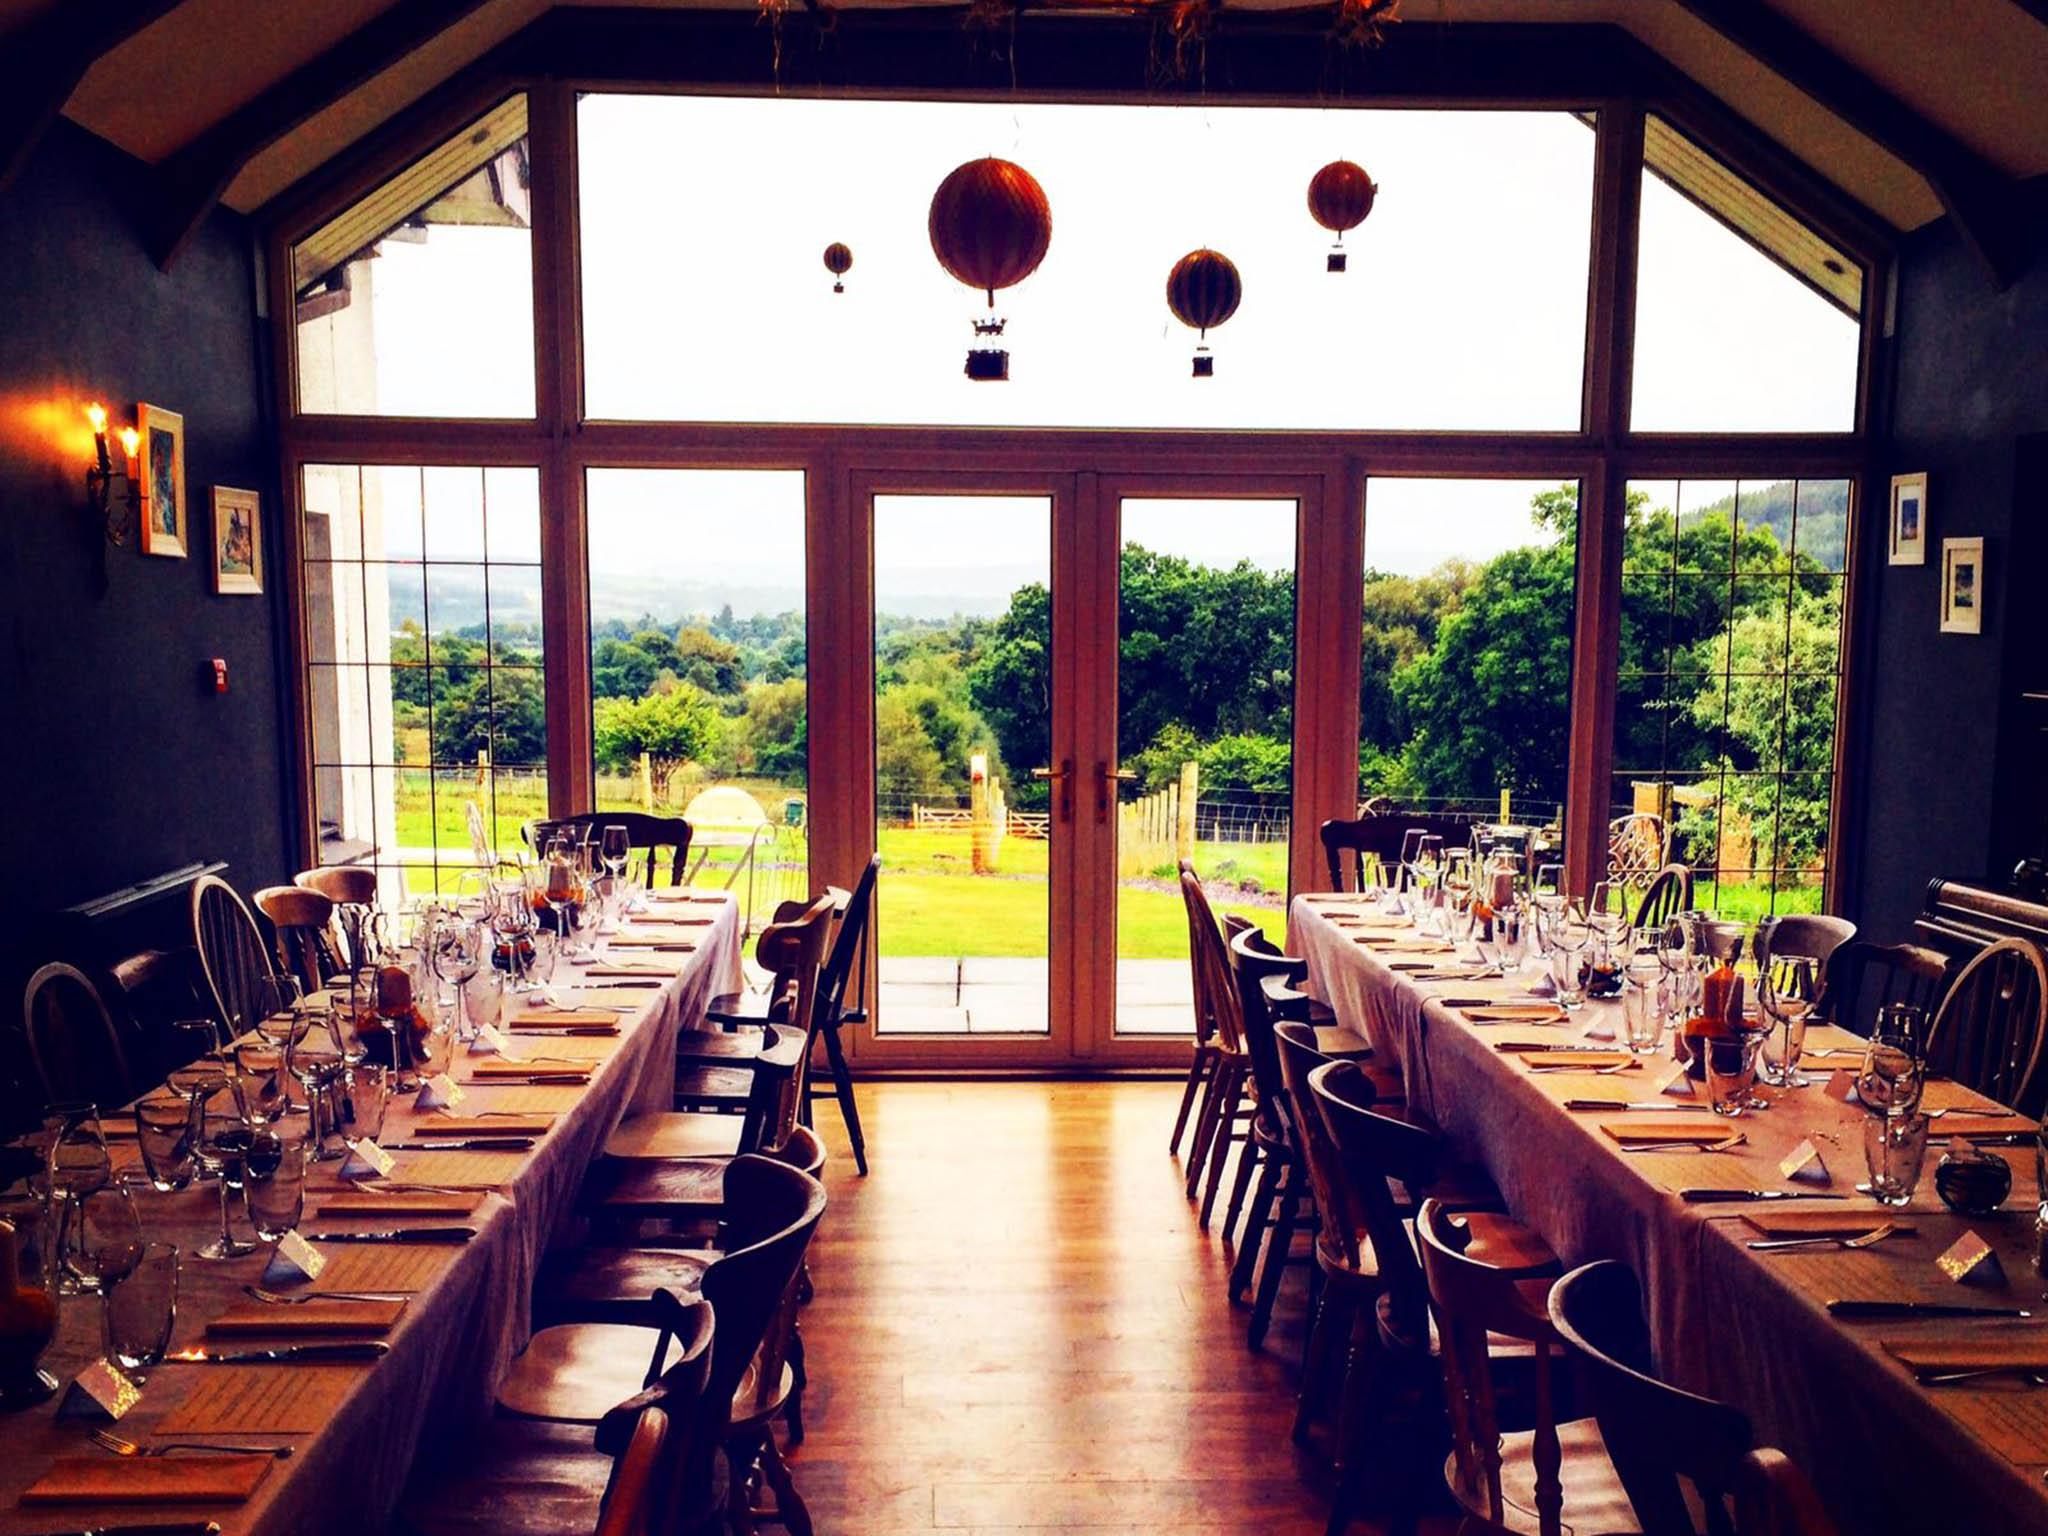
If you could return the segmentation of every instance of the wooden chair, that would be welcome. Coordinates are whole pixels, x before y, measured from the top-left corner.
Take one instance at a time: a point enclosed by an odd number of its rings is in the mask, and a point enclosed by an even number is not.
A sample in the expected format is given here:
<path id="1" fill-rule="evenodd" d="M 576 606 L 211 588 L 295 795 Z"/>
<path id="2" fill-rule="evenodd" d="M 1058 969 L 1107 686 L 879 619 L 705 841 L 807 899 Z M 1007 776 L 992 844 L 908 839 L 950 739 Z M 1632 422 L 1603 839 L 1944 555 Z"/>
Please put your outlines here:
<path id="1" fill-rule="evenodd" d="M 2044 1029 L 2048 1029 L 2048 963 L 2039 947 L 2024 939 L 2004 939 L 1984 947 L 1957 975 L 1938 1006 L 1928 1034 L 1927 1066 L 2031 1117 L 2040 1117 L 2048 1089 L 2041 1072 Z"/>
<path id="2" fill-rule="evenodd" d="M 710 1306 L 666 1296 L 653 1299 L 667 1327 L 666 1366 L 652 1383 L 613 1407 L 598 1420 L 594 1439 L 585 1425 L 502 1417 L 484 1428 L 461 1457 L 422 1458 L 432 1475 L 416 1476 L 399 1509 L 393 1528 L 413 1536 L 494 1536 L 593 1531 L 599 1536 L 648 1536 L 681 1528 L 690 1514 L 687 1478 L 703 1460 L 693 1450 L 712 1362 L 714 1322 Z"/>
<path id="3" fill-rule="evenodd" d="M 320 867 L 300 872 L 294 876 L 294 884 L 321 893 L 337 906 L 375 907 L 379 898 L 379 878 L 375 869 L 360 865 L 334 865 Z"/>
<path id="4" fill-rule="evenodd" d="M 207 875 L 194 882 L 190 896 L 195 945 L 210 998 L 218 1018 L 232 1036 L 247 1032 L 263 1010 L 262 984 L 276 977 L 276 968 L 255 917 L 238 893 L 219 877 Z"/>
<path id="5" fill-rule="evenodd" d="M 1170 1153 L 1178 1155 L 1183 1137 L 1199 1099 L 1207 1093 L 1213 1080 L 1221 1049 L 1217 1043 L 1214 1017 L 1203 1005 L 1201 972 L 1192 938 L 1194 920 L 1191 911 L 1187 916 L 1190 932 L 1190 964 L 1194 997 L 1192 1054 L 1182 1096 L 1172 1130 L 1169 1147 Z M 1191 860 L 1179 860 L 1179 875 L 1185 879 L 1195 873 Z"/>
<path id="6" fill-rule="evenodd" d="M 1632 926 L 1636 928 L 1661 927 L 1679 912 L 1691 908 L 1693 896 L 1693 872 L 1690 866 L 1680 863 L 1667 863 L 1649 881 L 1633 915 Z"/>
<path id="7" fill-rule="evenodd" d="M 1575 1367 L 1577 1384 L 1591 1407 L 1611 1462 L 1625 1488 L 1643 1536 L 1698 1536 L 1684 1484 L 1689 1484 L 1705 1514 L 1708 1536 L 1729 1536 L 1727 1501 L 1741 1479 L 1743 1460 L 1754 1444 L 1748 1420 L 1739 1410 L 1668 1385 L 1656 1377 L 1638 1284 L 1625 1265 L 1601 1260 L 1573 1271 L 1551 1287 L 1548 1314 Z"/>
<path id="8" fill-rule="evenodd" d="M 641 855 L 639 881 L 651 889 L 662 883 L 658 878 L 661 850 L 670 850 L 667 886 L 682 885 L 693 831 L 690 822 L 680 817 L 665 817 L 642 812 L 593 812 L 552 819 L 527 821 L 522 827 L 522 838 L 535 856 L 544 852 L 549 841 L 560 832 L 573 833 L 579 843 L 597 843 L 606 826 L 625 826 L 630 850 Z M 626 870 L 634 872 L 630 858 Z"/>
<path id="9" fill-rule="evenodd" d="M 1419 829 L 1444 838 L 1446 846 L 1469 842 L 1473 824 L 1465 818 L 1435 814 L 1415 814 L 1391 811 L 1350 820 L 1332 819 L 1318 828 L 1332 891 L 1358 891 L 1367 889 L 1368 859 L 1374 860 L 1383 872 L 1397 865 L 1406 833 Z M 1344 854 L 1351 854 L 1351 870 L 1347 875 Z"/>
<path id="10" fill-rule="evenodd" d="M 295 977 L 309 992 L 320 989 L 344 964 L 332 938 L 336 903 L 318 890 L 294 884 L 260 889 L 252 899 L 257 909 L 271 924 L 275 938 L 276 958 L 285 973 Z"/>
<path id="11" fill-rule="evenodd" d="M 774 1519 L 799 1536 L 810 1536 L 810 1520 L 776 1445 L 771 1425 L 783 1413 L 795 1380 L 788 1356 L 803 1257 L 827 1200 L 822 1186 L 799 1170 L 762 1156 L 734 1159 L 724 1172 L 723 1204 L 744 1224 L 736 1227 L 733 1247 L 703 1271 L 700 1289 L 715 1318 L 711 1369 L 704 1396 L 700 1458 L 722 1444 L 729 1466 L 727 1515 L 741 1532 L 762 1518 Z M 565 1324 L 537 1332 L 498 1390 L 499 1410 L 519 1417 L 591 1423 L 645 1375 L 651 1332 L 658 1362 L 666 1345 L 658 1329 L 608 1324 Z M 773 1512 L 752 1508 L 755 1469 L 777 1497 Z M 709 1486 L 708 1459 L 691 1478 L 693 1487 Z"/>
<path id="12" fill-rule="evenodd" d="M 1455 1215 L 1439 1200 L 1424 1201 L 1416 1220 L 1423 1267 L 1437 1324 L 1452 1442 L 1445 1482 L 1466 1512 L 1542 1536 L 1563 1536 L 1564 1531 L 1609 1532 L 1626 1530 L 1632 1523 L 1632 1510 L 1591 1419 L 1560 1421 L 1562 1346 L 1545 1310 L 1550 1283 L 1562 1272 L 1556 1256 L 1536 1233 L 1504 1216 L 1481 1213 Z M 1503 1432 L 1494 1375 L 1492 1337 L 1528 1342 L 1533 1427 Z"/>
<path id="13" fill-rule="evenodd" d="M 1231 1145 L 1243 1146 L 1249 1156 L 1250 1122 L 1254 1107 L 1244 1093 L 1251 1069 L 1242 1038 L 1242 1023 L 1227 958 L 1226 941 L 1192 867 L 1182 869 L 1180 879 L 1187 920 L 1197 1019 L 1205 1015 L 1213 1022 L 1216 1057 L 1200 1102 L 1186 1178 L 1186 1190 L 1191 1199 L 1202 1189 L 1198 1225 L 1207 1230 Z M 1250 926 L 1241 919 L 1232 919 L 1237 927 Z"/>
<path id="14" fill-rule="evenodd" d="M 1737 1536 L 1837 1536 L 1837 1529 L 1805 1475 L 1780 1450 L 1764 1447 L 1748 1451 L 1739 1465 L 1734 1498 Z"/>
<path id="15" fill-rule="evenodd" d="M 1817 1015 L 1867 1038 L 1882 1006 L 1904 1003 L 1930 1013 L 1945 989 L 1948 963 L 1939 951 L 1915 945 L 1885 945 L 1858 938 L 1839 944 L 1828 956 Z"/>
<path id="16" fill-rule="evenodd" d="M 812 1016 L 813 1040 L 822 1039 L 831 1081 L 826 1089 L 807 1073 L 802 1108 L 804 1122 L 811 1125 L 814 1100 L 827 1090 L 836 1098 L 859 1174 L 868 1174 L 865 1144 L 841 1029 L 867 1021 L 866 1008 L 848 1006 L 847 992 L 857 977 L 865 984 L 866 947 L 881 859 L 873 855 L 850 894 L 831 889 L 837 908 L 838 927 L 819 980 L 819 997 Z M 678 1033 L 678 1101 L 693 1087 L 708 1086 L 703 1078 L 686 1079 L 691 1068 L 717 1070 L 758 1050 L 758 1027 L 770 1017 L 714 1010 L 706 1017 L 711 1028 Z M 792 919 L 804 909 L 784 913 L 795 904 L 786 903 L 777 912 L 776 921 Z"/>
<path id="17" fill-rule="evenodd" d="M 1634 889 L 1646 890 L 1668 864 L 1669 835 L 1663 816 L 1637 812 L 1615 818 L 1609 823 L 1606 868 L 1608 880 Z"/>
<path id="18" fill-rule="evenodd" d="M 40 967 L 28 980 L 23 999 L 23 1025 L 28 1055 L 44 1103 L 78 1099 L 109 1109 L 129 1103 L 138 1088 L 116 1021 L 95 984 L 84 972 L 66 963 L 54 962 Z"/>

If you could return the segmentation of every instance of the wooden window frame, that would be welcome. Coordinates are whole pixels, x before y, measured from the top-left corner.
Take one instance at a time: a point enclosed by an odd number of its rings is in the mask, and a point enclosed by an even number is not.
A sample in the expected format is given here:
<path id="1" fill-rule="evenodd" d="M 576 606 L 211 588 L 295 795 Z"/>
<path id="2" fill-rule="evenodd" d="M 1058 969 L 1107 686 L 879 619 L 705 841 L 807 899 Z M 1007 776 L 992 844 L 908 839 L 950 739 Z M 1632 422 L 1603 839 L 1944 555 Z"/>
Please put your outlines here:
<path id="1" fill-rule="evenodd" d="M 767 93 L 772 82 L 683 77 L 680 64 L 660 83 L 516 72 L 492 58 L 444 87 L 265 210 L 267 278 L 286 516 L 288 668 L 300 853 L 309 859 L 315 843 L 299 517 L 300 470 L 306 463 L 532 465 L 540 471 L 550 806 L 555 815 L 589 808 L 594 798 L 584 491 L 587 470 L 604 467 L 773 468 L 805 472 L 809 550 L 807 627 L 812 637 L 865 632 L 842 575 L 854 551 L 847 471 L 959 467 L 1004 474 L 1321 480 L 1320 516 L 1300 531 L 1300 649 L 1336 647 L 1349 664 L 1310 669 L 1321 682 L 1297 697 L 1296 804 L 1341 809 L 1337 785 L 1355 771 L 1364 485 L 1375 475 L 1577 480 L 1581 492 L 1565 828 L 1569 879 L 1586 889 L 1604 867 L 1619 626 L 1624 495 L 1631 480 L 1687 477 L 1849 479 L 1851 499 L 1825 908 L 1838 911 L 1857 884 L 1855 765 L 1863 751 L 1866 618 L 1857 597 L 1876 543 L 1859 535 L 1869 485 L 1881 484 L 1870 427 L 1875 386 L 1886 365 L 1885 311 L 1894 239 L 1879 223 L 1667 65 L 1627 94 L 1565 93 L 1532 76 L 1509 95 L 1490 77 L 1459 98 L 1362 97 L 1361 105 L 1590 110 L 1597 114 L 1582 415 L 1577 432 L 1059 430 L 592 421 L 583 415 L 575 101 L 584 91 Z M 532 187 L 536 414 L 529 420 L 457 420 L 299 414 L 289 251 L 295 239 L 512 92 L 527 93 Z M 1629 424 L 1644 115 L 1661 114 L 1851 255 L 1864 269 L 1855 425 L 1848 433 L 1634 433 Z M 832 683 L 831 648 L 812 644 L 811 784 L 853 784 L 847 803 L 816 819 L 812 855 L 813 886 L 850 881 L 871 831 L 872 789 L 859 774 L 854 695 Z M 882 83 L 874 93 L 988 99 L 995 92 Z M 1312 96 L 1229 97 L 1251 104 L 1298 104 Z M 1313 861 L 1295 849 L 1296 882 L 1314 879 Z M 1040 99 L 1102 99 L 1057 91 Z"/>

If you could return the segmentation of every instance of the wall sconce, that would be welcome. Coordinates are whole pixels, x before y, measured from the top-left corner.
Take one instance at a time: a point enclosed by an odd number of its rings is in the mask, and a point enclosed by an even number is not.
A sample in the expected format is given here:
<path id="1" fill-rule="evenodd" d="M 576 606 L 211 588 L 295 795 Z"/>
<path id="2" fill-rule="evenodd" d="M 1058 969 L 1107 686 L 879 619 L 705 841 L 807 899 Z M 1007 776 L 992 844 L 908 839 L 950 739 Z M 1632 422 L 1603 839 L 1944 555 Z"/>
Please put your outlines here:
<path id="1" fill-rule="evenodd" d="M 85 472 L 90 507 L 102 523 L 107 541 L 117 545 L 125 543 L 128 530 L 138 511 L 138 474 L 139 432 L 132 426 L 120 429 L 117 435 L 122 455 L 117 465 L 109 452 L 107 411 L 95 401 L 85 408 L 93 432 L 96 460 Z"/>

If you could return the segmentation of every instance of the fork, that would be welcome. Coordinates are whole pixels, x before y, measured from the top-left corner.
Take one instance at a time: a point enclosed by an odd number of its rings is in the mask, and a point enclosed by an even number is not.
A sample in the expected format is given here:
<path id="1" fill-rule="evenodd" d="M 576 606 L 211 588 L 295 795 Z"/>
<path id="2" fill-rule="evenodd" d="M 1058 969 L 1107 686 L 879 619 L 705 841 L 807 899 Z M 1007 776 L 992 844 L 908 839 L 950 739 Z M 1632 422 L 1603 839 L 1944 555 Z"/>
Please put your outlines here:
<path id="1" fill-rule="evenodd" d="M 2048 1374 L 2032 1368 L 2016 1366 L 1989 1366 L 1960 1370 L 1947 1371 L 1924 1369 L 1915 1372 L 1915 1378 L 1919 1385 L 1934 1387 L 1964 1384 L 1988 1377 L 2008 1376 L 2016 1378 L 2021 1384 L 2039 1387 L 2048 1386 Z"/>
<path id="2" fill-rule="evenodd" d="M 1565 1065 L 1534 1067 L 1529 1069 L 1530 1075 L 1535 1075 L 1560 1072 L 1572 1072 L 1587 1075 L 1613 1075 L 1625 1071 L 1637 1069 L 1640 1065 L 1639 1061 L 1631 1060 L 1599 1068 L 1587 1068 L 1575 1065 Z"/>
<path id="3" fill-rule="evenodd" d="M 1897 1232 L 1896 1223 L 1886 1222 L 1871 1230 L 1853 1237 L 1818 1236 L 1752 1241 L 1746 1245 L 1753 1251 L 1784 1251 L 1812 1247 L 1830 1247 L 1849 1250 L 1858 1250 L 1871 1247 Z"/>
<path id="4" fill-rule="evenodd" d="M 278 1292 L 251 1284 L 243 1286 L 244 1292 L 259 1302 L 275 1305 L 298 1305 L 323 1301 L 400 1301 L 409 1299 L 402 1293 L 363 1291 L 333 1291 L 315 1294 L 294 1294 Z"/>
<path id="5" fill-rule="evenodd" d="M 1719 1140 L 1672 1141 L 1631 1145 L 1625 1145 L 1622 1150 L 1628 1153 L 1648 1153 L 1678 1151 L 1695 1152 L 1717 1152 L 1731 1150 L 1746 1143 L 1746 1133 L 1737 1132 Z"/>
<path id="6" fill-rule="evenodd" d="M 289 1446 L 241 1446 L 179 1441 L 165 1442 L 147 1447 L 97 1427 L 90 1432 L 95 1445 L 120 1457 L 158 1457 L 179 1450 L 213 1453 L 219 1455 L 268 1455 L 280 1460 L 291 1457 L 294 1449 Z"/>

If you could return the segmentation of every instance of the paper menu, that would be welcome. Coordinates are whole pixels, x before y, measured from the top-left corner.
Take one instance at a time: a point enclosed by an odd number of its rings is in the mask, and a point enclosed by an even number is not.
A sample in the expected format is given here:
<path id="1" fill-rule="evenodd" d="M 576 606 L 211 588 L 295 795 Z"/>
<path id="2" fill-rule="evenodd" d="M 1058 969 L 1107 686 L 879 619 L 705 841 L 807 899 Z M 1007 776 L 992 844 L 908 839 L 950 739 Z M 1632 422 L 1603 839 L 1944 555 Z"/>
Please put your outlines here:
<path id="1" fill-rule="evenodd" d="M 319 1431 L 332 1419 L 373 1362 L 360 1365 L 300 1364 L 188 1367 L 193 1377 L 188 1394 L 154 1428 L 161 1435 L 310 1434 Z"/>
<path id="2" fill-rule="evenodd" d="M 320 1278 L 305 1289 L 313 1295 L 336 1291 L 414 1293 L 429 1288 L 463 1249 L 456 1245 L 403 1244 L 335 1244 L 328 1249 L 328 1263 Z"/>

